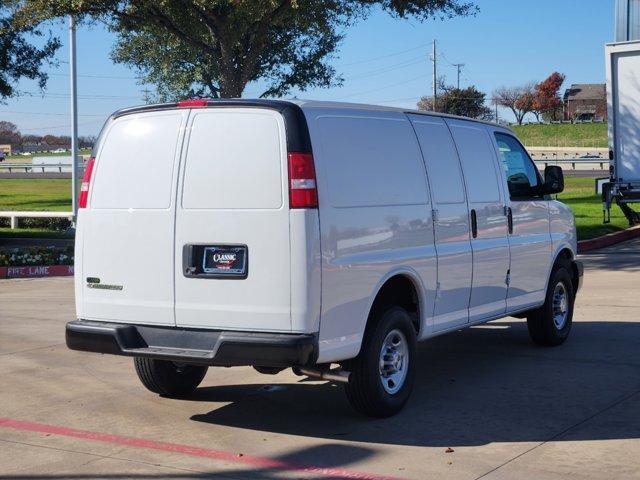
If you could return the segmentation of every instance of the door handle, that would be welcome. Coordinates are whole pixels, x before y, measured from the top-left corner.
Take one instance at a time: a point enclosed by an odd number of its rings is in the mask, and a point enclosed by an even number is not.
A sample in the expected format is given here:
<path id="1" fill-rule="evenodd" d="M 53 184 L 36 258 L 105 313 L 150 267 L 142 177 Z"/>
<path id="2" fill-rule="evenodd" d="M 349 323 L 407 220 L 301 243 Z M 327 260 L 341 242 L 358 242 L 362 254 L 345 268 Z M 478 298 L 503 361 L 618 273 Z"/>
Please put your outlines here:
<path id="1" fill-rule="evenodd" d="M 478 231 L 477 222 L 477 214 L 475 209 L 472 209 L 470 213 L 471 219 L 471 224 L 472 236 L 473 238 L 477 238 Z"/>
<path id="2" fill-rule="evenodd" d="M 508 230 L 509 235 L 510 234 L 513 234 L 514 225 L 513 224 L 513 213 L 511 207 L 507 207 Z"/>

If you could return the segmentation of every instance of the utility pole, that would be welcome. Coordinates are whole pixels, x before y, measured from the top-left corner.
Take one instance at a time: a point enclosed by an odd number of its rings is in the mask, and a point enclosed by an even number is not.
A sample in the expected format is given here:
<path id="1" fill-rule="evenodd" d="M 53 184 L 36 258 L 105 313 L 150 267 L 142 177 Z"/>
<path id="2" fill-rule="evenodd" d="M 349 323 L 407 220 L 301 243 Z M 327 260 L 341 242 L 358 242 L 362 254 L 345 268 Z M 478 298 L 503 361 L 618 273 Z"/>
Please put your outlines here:
<path id="1" fill-rule="evenodd" d="M 433 41 L 433 51 L 432 55 L 433 67 L 433 111 L 437 113 L 437 41 L 435 38 Z"/>
<path id="2" fill-rule="evenodd" d="M 68 16 L 69 25 L 69 44 L 70 60 L 69 58 L 70 72 L 71 122 L 71 152 L 72 160 L 71 164 L 72 168 L 72 206 L 73 222 L 75 226 L 77 220 L 78 174 L 78 128 L 77 121 L 78 117 L 77 108 L 77 81 L 76 58 L 76 31 L 75 20 L 72 14 Z"/>
<path id="3" fill-rule="evenodd" d="M 460 82 L 461 72 L 462 68 L 466 65 L 463 63 L 459 63 L 457 64 L 453 64 L 457 69 L 457 89 L 460 90 Z"/>
<path id="4" fill-rule="evenodd" d="M 499 122 L 498 109 L 498 103 L 497 99 L 494 100 L 495 104 L 495 122 L 497 123 Z"/>

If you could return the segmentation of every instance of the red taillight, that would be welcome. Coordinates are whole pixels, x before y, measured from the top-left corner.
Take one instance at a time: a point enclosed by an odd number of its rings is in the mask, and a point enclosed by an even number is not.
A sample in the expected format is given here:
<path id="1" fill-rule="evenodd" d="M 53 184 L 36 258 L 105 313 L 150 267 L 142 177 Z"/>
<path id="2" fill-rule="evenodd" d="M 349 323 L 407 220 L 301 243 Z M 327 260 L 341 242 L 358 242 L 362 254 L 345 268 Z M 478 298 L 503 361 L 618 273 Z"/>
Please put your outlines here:
<path id="1" fill-rule="evenodd" d="M 308 153 L 288 153 L 289 185 L 290 208 L 318 208 L 318 203 L 314 163 L 312 154 Z"/>
<path id="2" fill-rule="evenodd" d="M 78 208 L 85 208 L 87 207 L 89 192 L 89 188 L 95 161 L 94 156 L 88 159 L 86 164 L 78 200 Z"/>
<path id="3" fill-rule="evenodd" d="M 208 100 L 204 99 L 189 99 L 191 100 L 187 100 L 179 101 L 177 104 L 178 108 L 197 108 L 206 107 L 208 104 Z"/>

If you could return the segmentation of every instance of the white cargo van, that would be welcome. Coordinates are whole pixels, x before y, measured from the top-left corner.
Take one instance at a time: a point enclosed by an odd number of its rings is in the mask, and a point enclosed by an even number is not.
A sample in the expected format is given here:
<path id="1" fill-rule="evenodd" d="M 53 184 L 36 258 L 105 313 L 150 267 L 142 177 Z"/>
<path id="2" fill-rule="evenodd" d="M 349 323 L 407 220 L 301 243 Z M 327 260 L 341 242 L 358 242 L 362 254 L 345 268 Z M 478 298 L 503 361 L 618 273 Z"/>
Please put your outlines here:
<path id="1" fill-rule="evenodd" d="M 66 326 L 67 344 L 71 349 L 132 356 L 141 381 L 150 391 L 169 396 L 186 396 L 200 384 L 209 366 L 253 366 L 260 372 L 273 374 L 291 366 L 297 374 L 344 383 L 348 399 L 358 412 L 383 417 L 399 411 L 410 396 L 417 367 L 415 342 L 461 328 L 507 316 L 526 317 L 533 342 L 543 345 L 560 345 L 570 333 L 574 300 L 581 281 L 583 267 L 576 259 L 576 233 L 572 211 L 549 196 L 563 189 L 562 170 L 548 166 L 544 180 L 511 130 L 494 124 L 421 112 L 382 107 L 316 102 L 256 100 L 193 100 L 117 111 L 106 123 L 85 173 L 79 204 L 75 270 L 77 319 Z"/>

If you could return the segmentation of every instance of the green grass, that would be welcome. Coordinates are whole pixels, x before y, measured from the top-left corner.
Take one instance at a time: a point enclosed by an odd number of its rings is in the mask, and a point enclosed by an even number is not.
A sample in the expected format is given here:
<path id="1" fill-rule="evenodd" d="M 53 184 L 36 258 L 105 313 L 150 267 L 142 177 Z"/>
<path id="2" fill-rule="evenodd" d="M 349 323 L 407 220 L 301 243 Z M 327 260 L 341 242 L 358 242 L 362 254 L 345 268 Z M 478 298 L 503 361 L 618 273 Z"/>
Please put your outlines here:
<path id="1" fill-rule="evenodd" d="M 570 177 L 565 177 L 565 191 L 558 195 L 558 200 L 564 202 L 573 210 L 576 220 L 578 239 L 581 240 L 592 238 L 628 228 L 628 222 L 618 207 L 614 205 L 611 210 L 611 224 L 602 224 L 602 204 L 600 195 L 595 194 L 594 178 Z"/>
<path id="2" fill-rule="evenodd" d="M 563 124 L 541 125 L 531 125 L 513 126 L 512 128 L 523 143 L 527 146 L 580 147 L 599 148 L 608 148 L 607 123 L 594 123 L 592 124 Z"/>
<path id="3" fill-rule="evenodd" d="M 70 180 L 64 179 L 0 179 L 0 210 L 27 210 L 70 211 L 71 203 Z M 594 193 L 594 178 L 565 177 L 565 191 L 557 198 L 570 206 L 575 213 L 579 240 L 591 238 L 627 228 L 628 224 L 620 209 L 616 206 L 612 207 L 611 224 L 602 224 L 602 206 L 600 196 Z M 17 229 L 12 231 L 7 228 L 0 228 L 0 236 L 13 236 L 60 237 L 61 233 L 40 229 Z"/>
<path id="4" fill-rule="evenodd" d="M 10 210 L 27 211 L 71 211 L 71 179 L 0 179 L 0 211 Z"/>
<path id="5" fill-rule="evenodd" d="M 73 238 L 63 232 L 42 228 L 21 228 L 11 229 L 8 227 L 0 227 L 0 238 L 39 238 L 54 239 Z"/>

